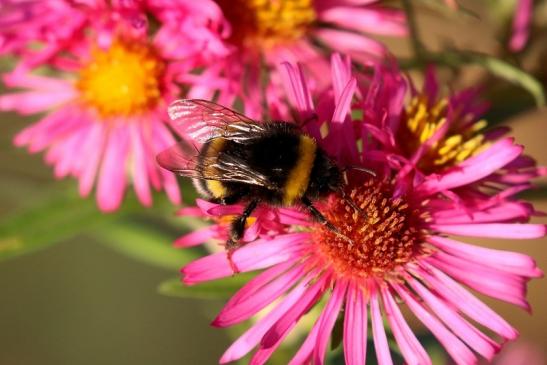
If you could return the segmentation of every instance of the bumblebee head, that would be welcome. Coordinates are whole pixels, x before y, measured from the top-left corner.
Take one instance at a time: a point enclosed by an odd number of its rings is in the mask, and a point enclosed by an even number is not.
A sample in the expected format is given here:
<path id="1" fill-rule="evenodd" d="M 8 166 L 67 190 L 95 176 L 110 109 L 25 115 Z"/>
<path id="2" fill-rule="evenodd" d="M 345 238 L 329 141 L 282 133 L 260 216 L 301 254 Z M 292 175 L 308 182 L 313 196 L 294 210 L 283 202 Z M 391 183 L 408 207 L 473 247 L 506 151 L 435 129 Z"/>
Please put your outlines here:
<path id="1" fill-rule="evenodd" d="M 331 193 L 339 190 L 344 184 L 343 173 L 336 163 L 330 159 L 323 153 L 317 153 L 313 168 L 311 172 L 309 185 L 306 194 L 310 198 L 315 199 L 327 196 Z"/>

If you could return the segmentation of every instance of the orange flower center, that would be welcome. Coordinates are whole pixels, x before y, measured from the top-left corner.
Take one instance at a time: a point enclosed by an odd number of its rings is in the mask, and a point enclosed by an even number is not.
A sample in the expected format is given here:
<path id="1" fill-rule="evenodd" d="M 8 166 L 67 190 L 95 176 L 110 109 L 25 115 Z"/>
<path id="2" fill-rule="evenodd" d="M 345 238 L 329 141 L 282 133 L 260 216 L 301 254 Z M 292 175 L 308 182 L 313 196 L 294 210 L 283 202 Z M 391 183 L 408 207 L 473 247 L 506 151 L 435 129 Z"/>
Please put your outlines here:
<path id="1" fill-rule="evenodd" d="M 338 228 L 340 233 L 336 233 L 322 225 L 317 225 L 313 233 L 313 242 L 317 243 L 319 251 L 325 262 L 333 266 L 336 273 L 342 276 L 361 277 L 383 277 L 390 274 L 398 266 L 403 265 L 411 260 L 422 251 L 422 244 L 424 235 L 420 228 L 420 222 L 426 217 L 418 210 L 413 208 L 401 198 L 393 198 L 392 187 L 387 183 L 372 179 L 357 187 L 348 188 L 347 194 L 362 211 L 358 212 L 344 200 L 336 196 L 330 197 L 323 211 L 328 221 Z"/>
<path id="2" fill-rule="evenodd" d="M 91 61 L 81 69 L 76 86 L 81 93 L 84 103 L 92 107 L 105 117 L 141 114 L 155 107 L 161 97 L 161 80 L 164 69 L 164 64 L 156 54 L 151 46 L 147 44 L 133 41 L 123 41 L 117 40 L 106 50 L 95 48 L 92 52 Z"/>
<path id="3" fill-rule="evenodd" d="M 232 34 L 230 39 L 234 44 L 251 48 L 267 48 L 302 37 L 306 32 L 311 24 L 317 19 L 312 0 L 216 0 L 232 27 Z"/>

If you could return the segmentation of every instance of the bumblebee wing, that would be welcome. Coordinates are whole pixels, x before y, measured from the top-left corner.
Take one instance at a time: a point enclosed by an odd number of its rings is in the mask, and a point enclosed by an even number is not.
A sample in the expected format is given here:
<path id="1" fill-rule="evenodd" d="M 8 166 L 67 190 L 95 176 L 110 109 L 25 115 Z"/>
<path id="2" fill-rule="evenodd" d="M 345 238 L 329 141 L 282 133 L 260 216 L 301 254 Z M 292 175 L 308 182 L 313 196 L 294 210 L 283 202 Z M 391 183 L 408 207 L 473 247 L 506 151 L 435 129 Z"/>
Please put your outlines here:
<path id="1" fill-rule="evenodd" d="M 270 189 L 274 189 L 275 187 L 271 182 L 268 177 L 250 166 L 243 160 L 234 156 L 224 155 L 223 157 L 210 165 L 214 168 L 205 170 L 212 170 L 214 173 L 207 173 L 205 179 L 235 182 L 260 186 Z"/>
<path id="2" fill-rule="evenodd" d="M 179 175 L 192 178 L 230 182 L 237 182 L 265 187 L 271 189 L 272 185 L 267 176 L 257 171 L 250 166 L 243 160 L 234 156 L 228 155 L 224 155 L 219 160 L 218 156 L 212 157 L 207 157 L 200 159 L 198 150 L 193 146 L 184 141 L 180 141 L 175 145 L 163 151 L 156 157 L 158 164 L 162 167 Z"/>
<path id="3" fill-rule="evenodd" d="M 200 164 L 198 155 L 199 155 L 198 149 L 185 141 L 179 141 L 178 143 L 159 153 L 156 157 L 158 164 L 163 168 L 183 176 L 194 178 L 202 178 Z"/>
<path id="4" fill-rule="evenodd" d="M 237 112 L 212 102 L 198 99 L 183 99 L 172 102 L 168 109 L 168 113 L 171 120 L 171 126 L 182 136 L 188 136 L 194 140 L 202 142 L 215 137 L 222 137 L 237 142 L 243 143 L 247 140 L 255 138 L 258 132 L 262 132 L 265 128 L 255 121 Z"/>

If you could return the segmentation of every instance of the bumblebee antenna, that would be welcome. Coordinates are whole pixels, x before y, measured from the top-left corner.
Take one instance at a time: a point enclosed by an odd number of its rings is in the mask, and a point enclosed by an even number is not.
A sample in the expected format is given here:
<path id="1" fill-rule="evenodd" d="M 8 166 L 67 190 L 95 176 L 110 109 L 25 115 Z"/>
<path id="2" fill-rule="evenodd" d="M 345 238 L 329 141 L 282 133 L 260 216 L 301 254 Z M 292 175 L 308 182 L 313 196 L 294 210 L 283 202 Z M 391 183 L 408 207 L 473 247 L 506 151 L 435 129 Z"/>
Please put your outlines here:
<path id="1" fill-rule="evenodd" d="M 374 177 L 376 177 L 377 176 L 375 172 L 373 170 L 359 166 L 351 165 L 344 167 L 343 172 L 344 172 L 350 169 L 359 171 L 364 172 Z"/>
<path id="2" fill-rule="evenodd" d="M 339 187 L 338 192 L 344 201 L 351 207 L 360 215 L 365 218 L 367 218 L 367 214 L 364 210 L 357 206 L 353 200 L 347 196 L 343 188 Z M 347 170 L 352 169 L 364 172 L 374 177 L 378 176 L 373 170 L 359 166 L 354 165 L 350 165 L 345 167 L 342 171 L 346 184 L 348 184 L 348 178 L 346 172 Z"/>

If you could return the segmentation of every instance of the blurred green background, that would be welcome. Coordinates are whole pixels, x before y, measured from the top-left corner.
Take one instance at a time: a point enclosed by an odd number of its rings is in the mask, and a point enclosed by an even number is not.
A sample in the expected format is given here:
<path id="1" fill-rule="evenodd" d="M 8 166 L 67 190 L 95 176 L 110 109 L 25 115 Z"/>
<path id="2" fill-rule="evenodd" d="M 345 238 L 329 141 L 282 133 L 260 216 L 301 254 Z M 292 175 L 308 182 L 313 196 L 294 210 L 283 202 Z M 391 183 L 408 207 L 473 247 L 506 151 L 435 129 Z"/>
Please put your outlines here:
<path id="1" fill-rule="evenodd" d="M 228 342 L 226 333 L 209 327 L 209 323 L 222 304 L 218 301 L 170 298 L 157 293 L 158 283 L 178 275 L 178 264 L 170 270 L 129 258 L 101 244 L 93 234 L 94 230 L 108 229 L 103 224 L 89 230 L 91 234 L 82 234 L 47 249 L 0 263 L 0 365 L 51 364 L 215 364 Z M 3 114 L 0 126 L 0 213 L 2 217 L 23 211 L 27 206 L 45 202 L 68 191 L 68 196 L 75 196 L 73 181 L 54 182 L 49 168 L 44 166 L 39 155 L 29 156 L 25 151 L 15 149 L 11 144 L 12 136 L 26 124 L 22 119 Z M 154 244 L 169 247 L 177 233 L 173 232 Z M 123 222 L 137 229 L 142 226 L 142 218 L 132 217 Z M 0 253 L 8 251 L 13 242 L 1 237 L 0 242 Z M 86 209 L 95 210 L 93 198 L 79 205 Z M 117 215 L 106 216 L 106 220 L 115 220 Z"/>

